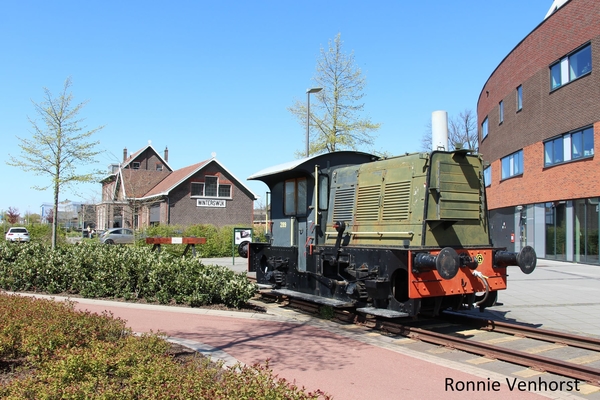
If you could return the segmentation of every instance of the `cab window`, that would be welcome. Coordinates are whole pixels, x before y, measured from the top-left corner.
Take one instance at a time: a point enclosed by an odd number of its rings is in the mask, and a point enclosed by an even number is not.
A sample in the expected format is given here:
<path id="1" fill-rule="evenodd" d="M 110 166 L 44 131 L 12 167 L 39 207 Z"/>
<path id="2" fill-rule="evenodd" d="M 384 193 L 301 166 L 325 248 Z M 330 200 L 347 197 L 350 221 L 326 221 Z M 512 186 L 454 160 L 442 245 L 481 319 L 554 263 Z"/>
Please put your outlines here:
<path id="1" fill-rule="evenodd" d="M 298 178 L 285 181 L 284 190 L 284 211 L 286 215 L 306 215 L 307 209 L 307 182 L 306 178 Z"/>
<path id="2" fill-rule="evenodd" d="M 319 210 L 327 210 L 328 206 L 329 192 L 329 177 L 326 175 L 319 175 L 319 180 L 318 195 L 319 197 L 318 202 Z"/>

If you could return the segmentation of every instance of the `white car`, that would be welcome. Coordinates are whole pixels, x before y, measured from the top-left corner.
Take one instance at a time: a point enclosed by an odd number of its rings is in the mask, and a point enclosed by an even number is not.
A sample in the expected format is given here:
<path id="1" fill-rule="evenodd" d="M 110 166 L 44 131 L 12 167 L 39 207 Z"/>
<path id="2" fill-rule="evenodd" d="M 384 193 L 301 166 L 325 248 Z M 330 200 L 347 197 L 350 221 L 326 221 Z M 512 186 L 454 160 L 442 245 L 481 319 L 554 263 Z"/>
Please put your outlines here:
<path id="1" fill-rule="evenodd" d="M 135 242 L 135 238 L 134 233 L 131 229 L 123 228 L 114 228 L 108 230 L 101 235 L 99 239 L 101 243 L 106 244 L 131 244 Z"/>
<path id="2" fill-rule="evenodd" d="M 5 238 L 7 241 L 14 242 L 29 242 L 30 238 L 28 230 L 24 227 L 11 227 L 7 232 Z"/>

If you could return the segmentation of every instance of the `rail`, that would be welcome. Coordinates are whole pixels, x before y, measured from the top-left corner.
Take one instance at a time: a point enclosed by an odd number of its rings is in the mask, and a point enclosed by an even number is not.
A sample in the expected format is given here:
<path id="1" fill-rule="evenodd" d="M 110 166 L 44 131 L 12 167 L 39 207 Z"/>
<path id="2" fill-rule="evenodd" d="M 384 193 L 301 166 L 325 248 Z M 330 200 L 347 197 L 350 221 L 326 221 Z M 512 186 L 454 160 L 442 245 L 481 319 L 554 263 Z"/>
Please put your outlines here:
<path id="1" fill-rule="evenodd" d="M 345 322 L 361 323 L 373 329 L 377 329 L 404 336 L 425 342 L 459 350 L 474 354 L 531 368 L 540 371 L 580 380 L 600 387 L 600 369 L 563 360 L 557 359 L 482 342 L 468 339 L 409 325 L 400 321 L 370 316 L 346 309 L 334 309 L 332 314 L 335 319 Z M 490 331 L 548 342 L 584 349 L 595 352 L 600 352 L 600 340 L 571 334 L 513 324 L 505 322 L 469 317 L 453 312 L 450 316 L 445 316 L 446 320 L 452 317 L 452 322 L 461 321 L 456 325 L 476 325 L 481 331 Z M 300 300 L 284 296 L 287 300 L 286 304 L 300 309 L 306 312 L 319 313 L 321 306 Z M 282 297 L 268 294 L 269 291 L 261 291 L 263 297 Z"/>

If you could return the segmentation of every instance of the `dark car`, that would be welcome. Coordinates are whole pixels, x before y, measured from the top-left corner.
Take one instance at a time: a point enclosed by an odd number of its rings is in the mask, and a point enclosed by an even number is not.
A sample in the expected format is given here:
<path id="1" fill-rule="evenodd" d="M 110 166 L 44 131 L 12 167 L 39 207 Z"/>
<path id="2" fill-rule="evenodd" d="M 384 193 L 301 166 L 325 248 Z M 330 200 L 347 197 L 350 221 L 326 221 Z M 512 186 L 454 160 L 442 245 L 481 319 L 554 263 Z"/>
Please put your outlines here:
<path id="1" fill-rule="evenodd" d="M 113 228 L 106 231 L 101 235 L 99 239 L 101 243 L 108 244 L 130 244 L 134 243 L 135 239 L 133 230 L 126 228 Z"/>

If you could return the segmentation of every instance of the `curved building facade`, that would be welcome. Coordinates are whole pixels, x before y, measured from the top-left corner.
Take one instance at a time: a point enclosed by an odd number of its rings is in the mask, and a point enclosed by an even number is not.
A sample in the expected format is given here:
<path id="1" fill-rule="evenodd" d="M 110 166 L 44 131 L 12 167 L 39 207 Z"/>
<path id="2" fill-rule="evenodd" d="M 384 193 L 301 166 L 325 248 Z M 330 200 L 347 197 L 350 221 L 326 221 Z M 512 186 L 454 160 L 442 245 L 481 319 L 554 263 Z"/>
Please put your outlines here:
<path id="1" fill-rule="evenodd" d="M 477 108 L 479 128 L 479 149 L 489 166 L 485 171 L 487 201 L 490 212 L 492 243 L 517 251 L 525 245 L 533 245 L 540 258 L 599 264 L 599 239 L 600 161 L 594 148 L 600 143 L 600 2 L 596 0 L 556 0 L 545 19 L 510 52 L 491 74 L 480 93 Z"/>

